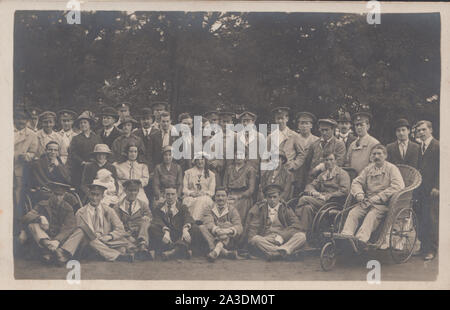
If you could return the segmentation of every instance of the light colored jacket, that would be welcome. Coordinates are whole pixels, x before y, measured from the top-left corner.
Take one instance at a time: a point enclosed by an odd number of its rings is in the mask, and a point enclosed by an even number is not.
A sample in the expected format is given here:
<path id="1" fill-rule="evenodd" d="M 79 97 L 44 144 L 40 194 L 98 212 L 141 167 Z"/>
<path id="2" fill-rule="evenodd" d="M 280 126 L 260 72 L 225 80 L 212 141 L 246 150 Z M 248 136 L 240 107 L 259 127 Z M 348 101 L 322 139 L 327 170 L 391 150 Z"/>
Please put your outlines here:
<path id="1" fill-rule="evenodd" d="M 370 153 L 373 146 L 380 143 L 378 140 L 368 134 L 362 138 L 358 138 L 350 144 L 349 148 L 346 155 L 346 161 L 345 165 L 354 169 L 359 173 L 367 166 L 369 165 L 370 161 Z"/>
<path id="2" fill-rule="evenodd" d="M 197 184 L 199 184 L 202 192 L 206 193 L 208 196 L 213 197 L 215 190 L 215 176 L 213 172 L 209 170 L 209 177 L 205 178 L 203 171 L 199 171 L 195 166 L 193 168 L 186 170 L 183 181 L 183 195 L 188 196 L 197 191 Z M 199 177 L 200 174 L 200 179 Z"/>
<path id="3" fill-rule="evenodd" d="M 29 128 L 26 127 L 23 131 L 23 135 L 19 135 L 17 130 L 15 128 L 14 153 L 14 175 L 17 177 L 22 177 L 23 173 L 23 170 L 25 163 L 32 161 L 35 156 L 38 149 L 38 142 L 37 137 L 35 132 Z M 19 160 L 19 155 L 24 155 L 24 160 Z"/>
<path id="4" fill-rule="evenodd" d="M 271 150 L 270 146 L 272 142 L 274 134 L 279 133 L 279 150 L 284 152 L 287 158 L 287 163 L 292 163 L 292 170 L 296 170 L 302 166 L 306 158 L 307 154 L 302 146 L 299 134 L 292 130 L 287 127 L 284 132 L 276 131 L 270 134 L 268 140 L 268 149 Z"/>
<path id="5" fill-rule="evenodd" d="M 386 161 L 385 161 L 384 165 L 378 169 L 373 162 L 370 165 L 363 169 L 359 176 L 354 179 L 351 186 L 351 194 L 354 196 L 361 193 L 366 195 L 372 202 L 374 207 L 382 211 L 387 211 L 388 209 L 387 205 L 391 196 L 405 187 L 404 181 L 399 169 L 394 165 Z"/>

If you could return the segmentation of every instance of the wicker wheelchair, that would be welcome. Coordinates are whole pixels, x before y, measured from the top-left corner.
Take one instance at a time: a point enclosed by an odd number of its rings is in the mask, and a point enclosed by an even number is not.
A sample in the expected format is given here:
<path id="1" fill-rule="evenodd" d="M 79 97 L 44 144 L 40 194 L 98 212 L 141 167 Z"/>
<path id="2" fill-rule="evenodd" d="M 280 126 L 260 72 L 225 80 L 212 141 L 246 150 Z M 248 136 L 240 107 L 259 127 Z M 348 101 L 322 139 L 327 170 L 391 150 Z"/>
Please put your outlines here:
<path id="1" fill-rule="evenodd" d="M 341 199 L 332 199 L 321 207 L 320 207 L 315 216 L 311 226 L 306 235 L 308 247 L 300 249 L 299 252 L 310 251 L 320 251 L 326 240 L 323 236 L 323 233 L 330 231 L 330 226 L 334 224 L 336 216 L 342 209 L 345 204 L 345 200 L 349 197 Z M 295 211 L 299 198 L 305 194 L 302 192 L 299 196 L 288 201 L 287 206 Z M 349 174 L 351 182 L 357 175 L 357 171 L 352 168 L 346 167 L 342 168 Z"/>
<path id="2" fill-rule="evenodd" d="M 389 210 L 385 218 L 380 224 L 377 230 L 373 232 L 371 237 L 367 245 L 367 249 L 371 250 L 382 249 L 389 249 L 390 255 L 395 263 L 403 263 L 408 261 L 412 255 L 417 238 L 417 218 L 413 208 L 413 190 L 417 188 L 421 183 L 422 179 L 420 174 L 415 168 L 405 165 L 397 165 L 401 173 L 406 187 L 392 196 L 389 202 Z M 355 253 L 359 254 L 363 251 L 358 245 L 358 240 L 353 236 L 349 236 L 340 234 L 343 228 L 346 219 L 350 210 L 357 205 L 354 200 L 351 194 L 349 194 L 342 209 L 337 212 L 329 231 L 323 232 L 322 237 L 324 240 L 320 256 L 320 263 L 323 270 L 328 271 L 334 268 L 338 254 L 349 248 Z"/>
<path id="3" fill-rule="evenodd" d="M 42 187 L 34 188 L 30 188 L 24 195 L 24 204 L 23 202 L 24 214 L 25 214 L 32 210 L 35 205 L 40 201 L 47 200 L 50 196 L 51 192 L 49 188 L 44 186 Z M 65 194 L 64 200 L 71 205 L 74 211 L 75 212 L 84 205 L 83 204 L 75 188 L 70 188 Z"/>

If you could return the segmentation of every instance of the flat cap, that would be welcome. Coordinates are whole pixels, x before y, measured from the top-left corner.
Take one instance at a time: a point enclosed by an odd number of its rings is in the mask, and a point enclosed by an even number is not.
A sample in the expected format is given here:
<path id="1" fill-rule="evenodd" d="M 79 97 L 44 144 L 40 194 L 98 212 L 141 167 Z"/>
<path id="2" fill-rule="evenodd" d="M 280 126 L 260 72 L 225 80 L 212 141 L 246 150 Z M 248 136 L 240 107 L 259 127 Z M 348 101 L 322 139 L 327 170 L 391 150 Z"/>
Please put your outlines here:
<path id="1" fill-rule="evenodd" d="M 56 119 L 56 114 L 54 112 L 50 111 L 46 111 L 42 113 L 39 116 L 39 120 L 43 121 L 43 120 L 51 118 Z"/>
<path id="2" fill-rule="evenodd" d="M 316 116 L 313 114 L 309 112 L 303 111 L 299 111 L 301 112 L 297 112 L 295 118 L 298 122 L 299 118 L 306 118 L 310 120 L 311 122 L 315 123 L 317 120 Z"/>
<path id="3" fill-rule="evenodd" d="M 77 117 L 77 113 L 71 110 L 67 109 L 61 109 L 63 110 L 59 110 L 57 113 L 60 119 L 62 118 L 66 118 L 75 119 Z"/>
<path id="4" fill-rule="evenodd" d="M 267 195 L 274 193 L 281 193 L 283 189 L 281 185 L 274 183 L 273 184 L 269 184 L 264 187 L 263 192 L 266 196 Z"/>
<path id="5" fill-rule="evenodd" d="M 338 116 L 337 122 L 350 122 L 352 121 L 351 116 L 349 112 L 340 112 Z"/>
<path id="6" fill-rule="evenodd" d="M 113 117 L 117 120 L 119 117 L 117 110 L 115 108 L 107 106 L 105 106 L 101 111 L 100 116 L 109 116 Z"/>
<path id="7" fill-rule="evenodd" d="M 256 114 L 253 113 L 249 111 L 246 111 L 242 112 L 239 116 L 238 114 L 238 118 L 239 120 L 246 119 L 253 119 L 251 120 L 255 121 L 257 117 Z"/>
<path id="8" fill-rule="evenodd" d="M 272 108 L 271 113 L 275 115 L 276 114 L 283 113 L 288 115 L 291 109 L 288 107 L 277 107 L 273 109 Z"/>
<path id="9" fill-rule="evenodd" d="M 362 111 L 361 112 L 357 112 L 353 114 L 352 119 L 354 123 L 357 122 L 361 121 L 365 121 L 368 120 L 369 122 L 372 117 L 372 114 L 368 112 Z"/>
<path id="10" fill-rule="evenodd" d="M 32 107 L 28 109 L 30 115 L 33 116 L 39 116 L 41 114 L 42 110 L 40 108 L 36 107 Z"/>
<path id="11" fill-rule="evenodd" d="M 116 109 L 125 108 L 125 107 L 129 108 L 131 107 L 131 103 L 127 102 L 122 102 L 115 105 L 115 107 Z"/>
<path id="12" fill-rule="evenodd" d="M 318 122 L 319 126 L 321 124 L 325 124 L 330 126 L 335 127 L 337 126 L 337 122 L 335 120 L 327 118 L 328 119 L 319 119 Z"/>
<path id="13" fill-rule="evenodd" d="M 90 190 L 95 189 L 102 189 L 100 190 L 104 191 L 108 188 L 102 184 L 100 180 L 95 179 L 92 183 L 88 185 L 88 187 Z"/>
<path id="14" fill-rule="evenodd" d="M 172 152 L 172 146 L 168 145 L 164 146 L 162 149 L 162 153 L 164 154 L 166 152 Z"/>

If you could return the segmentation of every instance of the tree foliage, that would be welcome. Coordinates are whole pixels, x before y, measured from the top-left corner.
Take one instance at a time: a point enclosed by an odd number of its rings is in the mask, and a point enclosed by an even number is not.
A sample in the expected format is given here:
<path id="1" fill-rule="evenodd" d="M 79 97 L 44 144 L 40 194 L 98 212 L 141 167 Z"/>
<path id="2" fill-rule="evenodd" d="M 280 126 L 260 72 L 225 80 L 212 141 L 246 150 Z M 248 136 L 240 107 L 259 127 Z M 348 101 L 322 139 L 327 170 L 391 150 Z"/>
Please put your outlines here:
<path id="1" fill-rule="evenodd" d="M 239 111 L 249 109 L 258 112 L 260 122 L 271 122 L 270 109 L 276 106 L 290 106 L 294 111 L 308 110 L 320 117 L 335 116 L 340 109 L 352 112 L 368 108 L 374 115 L 372 130 L 384 143 L 393 138 L 392 122 L 399 117 L 406 117 L 412 122 L 424 118 L 433 121 L 438 135 L 440 87 L 440 19 L 438 14 L 383 14 L 379 25 L 368 25 L 365 15 L 353 14 L 309 13 L 167 12 L 126 12 L 110 11 L 82 12 L 80 25 L 68 25 L 62 11 L 17 11 L 15 17 L 14 68 L 14 87 L 15 101 L 52 110 L 68 107 L 80 111 L 87 109 L 97 112 L 102 105 L 125 101 L 132 102 L 134 111 L 154 100 L 168 100 L 175 115 L 185 111 L 195 114 L 218 108 Z"/>

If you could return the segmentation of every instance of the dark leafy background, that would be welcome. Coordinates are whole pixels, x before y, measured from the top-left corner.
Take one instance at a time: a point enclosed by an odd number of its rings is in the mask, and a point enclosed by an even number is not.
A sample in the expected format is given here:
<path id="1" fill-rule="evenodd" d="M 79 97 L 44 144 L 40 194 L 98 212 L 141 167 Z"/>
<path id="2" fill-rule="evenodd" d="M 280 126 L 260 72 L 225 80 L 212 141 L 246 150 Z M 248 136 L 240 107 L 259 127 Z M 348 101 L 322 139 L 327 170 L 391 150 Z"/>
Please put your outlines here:
<path id="1" fill-rule="evenodd" d="M 373 114 L 372 134 L 385 143 L 393 139 L 392 121 L 400 117 L 407 117 L 412 123 L 422 118 L 434 121 L 435 135 L 439 136 L 440 68 L 440 14 L 382 14 L 380 25 L 369 25 L 362 14 L 293 13 L 181 12 L 126 12 L 110 11 L 82 12 L 80 25 L 68 25 L 63 11 L 17 11 L 15 16 L 14 69 L 14 91 L 15 103 L 52 110 L 71 108 L 79 112 L 87 109 L 98 112 L 102 105 L 125 101 L 133 103 L 132 114 L 153 100 L 168 100 L 172 110 L 176 115 L 186 110 L 196 115 L 215 108 L 239 111 L 249 109 L 258 113 L 258 122 L 271 122 L 270 109 L 276 106 L 290 106 L 294 111 L 308 110 L 321 117 L 335 116 L 340 109 L 352 112 L 368 108 Z"/>

